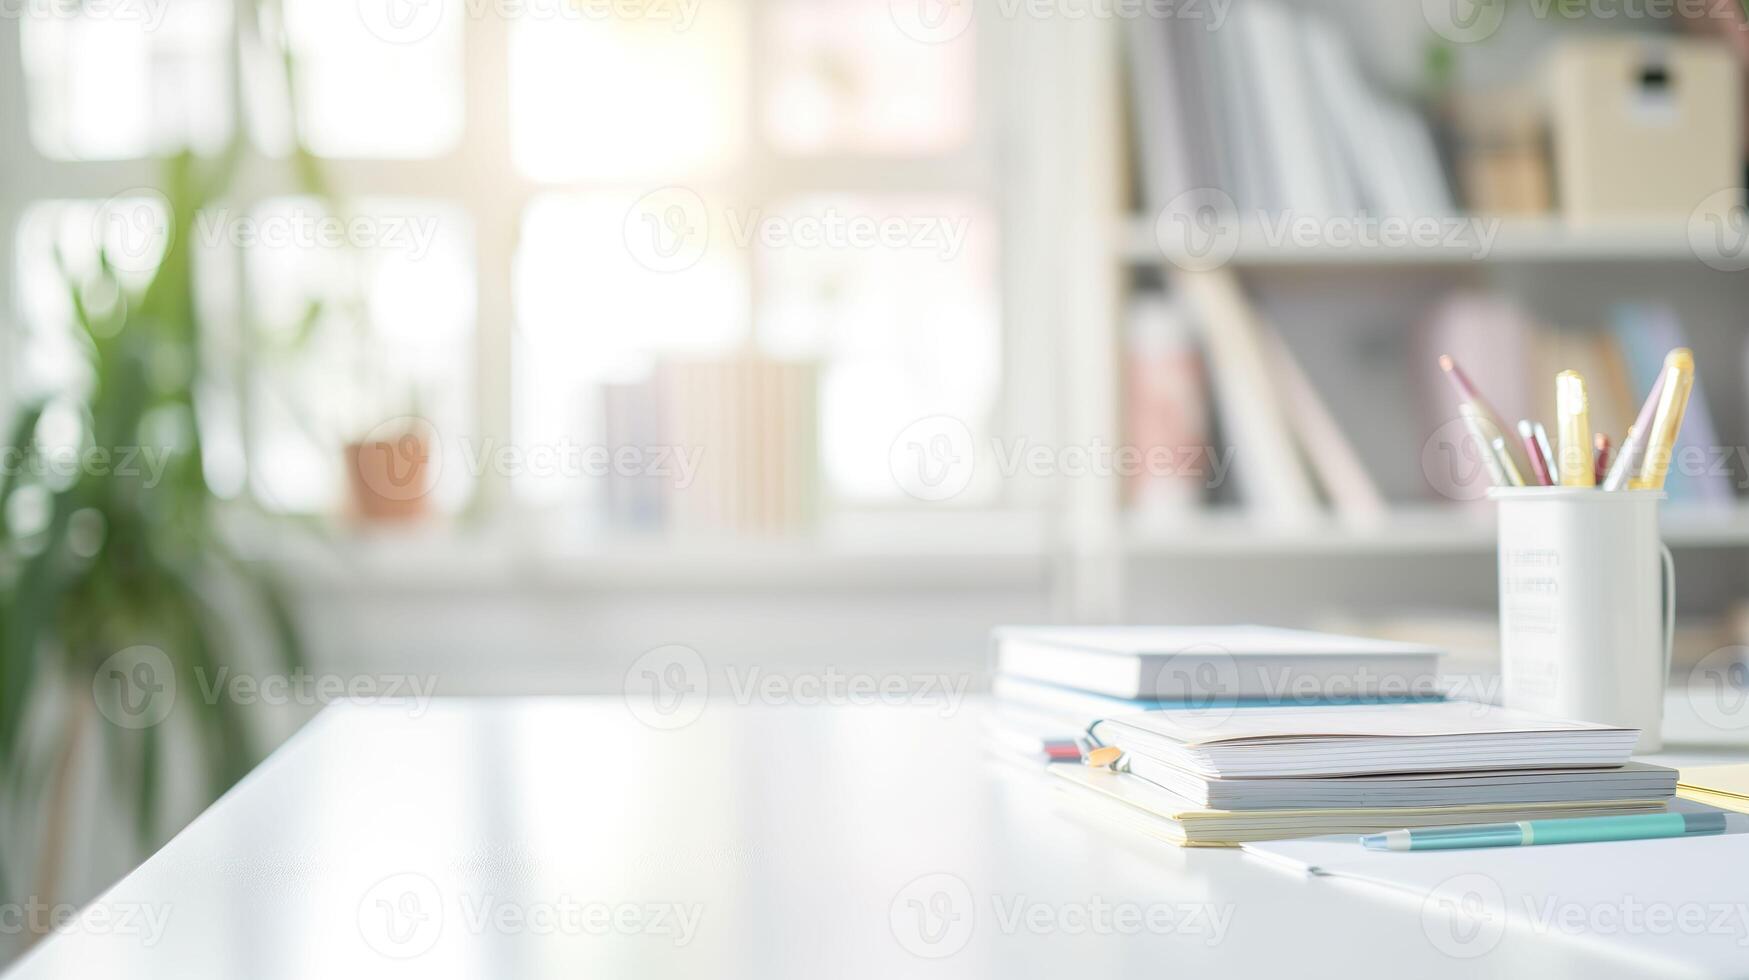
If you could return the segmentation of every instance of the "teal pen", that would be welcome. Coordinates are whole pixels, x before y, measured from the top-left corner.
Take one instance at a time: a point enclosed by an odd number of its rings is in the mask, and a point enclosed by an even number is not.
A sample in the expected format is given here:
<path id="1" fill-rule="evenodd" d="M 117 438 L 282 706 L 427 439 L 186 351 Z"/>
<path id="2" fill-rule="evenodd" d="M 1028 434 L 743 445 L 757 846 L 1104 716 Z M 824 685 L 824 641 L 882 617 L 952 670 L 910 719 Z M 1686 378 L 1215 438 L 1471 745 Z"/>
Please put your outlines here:
<path id="1" fill-rule="evenodd" d="M 1362 845 L 1371 850 L 1407 851 L 1619 841 L 1707 835 L 1749 831 L 1749 814 L 1709 812 L 1705 813 L 1663 813 L 1524 821 L 1509 823 L 1395 830 L 1361 837 Z"/>

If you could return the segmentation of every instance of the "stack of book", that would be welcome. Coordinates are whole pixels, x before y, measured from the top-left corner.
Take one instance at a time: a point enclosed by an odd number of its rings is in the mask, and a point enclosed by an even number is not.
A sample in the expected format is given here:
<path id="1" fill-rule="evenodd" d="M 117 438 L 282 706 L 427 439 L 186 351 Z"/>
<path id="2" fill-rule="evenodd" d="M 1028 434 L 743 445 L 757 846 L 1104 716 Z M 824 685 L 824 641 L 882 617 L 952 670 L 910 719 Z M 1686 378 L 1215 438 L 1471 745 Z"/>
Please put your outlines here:
<path id="1" fill-rule="evenodd" d="M 1101 815 L 1172 843 L 1189 846 L 1235 846 L 1244 842 L 1410 828 L 1663 811 L 1676 792 L 1677 771 L 1628 761 L 1639 733 L 1635 729 L 1555 719 L 1481 703 L 1444 699 L 1437 689 L 1437 650 L 1406 644 L 1260 627 L 1108 628 L 1012 628 L 998 631 L 994 640 L 996 708 L 990 718 L 1001 745 L 1046 760 L 1066 791 Z"/>
<path id="2" fill-rule="evenodd" d="M 1448 701 L 1316 707 L 1251 707 L 1193 717 L 1167 710 L 1110 718 L 1094 724 L 1091 735 L 1098 744 L 1122 750 L 1109 768 L 1063 763 L 1050 769 L 1101 805 L 1108 815 L 1170 842 L 1192 846 L 1229 846 L 1251 841 L 1461 824 L 1661 812 L 1676 792 L 1676 770 L 1628 762 L 1638 730 L 1554 719 L 1475 702 Z"/>

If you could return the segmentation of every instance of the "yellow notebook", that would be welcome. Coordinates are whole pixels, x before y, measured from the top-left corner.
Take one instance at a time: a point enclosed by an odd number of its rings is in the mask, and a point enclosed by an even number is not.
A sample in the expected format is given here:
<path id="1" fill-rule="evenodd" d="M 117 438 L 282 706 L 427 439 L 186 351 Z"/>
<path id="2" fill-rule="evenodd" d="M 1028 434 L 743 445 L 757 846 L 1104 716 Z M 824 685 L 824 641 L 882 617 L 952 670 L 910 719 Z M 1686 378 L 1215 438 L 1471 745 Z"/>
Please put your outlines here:
<path id="1" fill-rule="evenodd" d="M 1738 812 L 1749 813 L 1749 763 L 1695 767 L 1684 767 L 1680 770 L 1677 792 L 1679 797 Z"/>
<path id="2" fill-rule="evenodd" d="M 1551 803 L 1345 808 L 1310 808 L 1290 810 L 1225 811 L 1206 809 L 1136 776 L 1075 763 L 1053 763 L 1046 770 L 1076 786 L 1075 798 L 1097 802 L 1102 815 L 1179 846 L 1235 846 L 1247 842 L 1341 834 L 1364 834 L 1404 828 L 1656 812 L 1664 810 L 1667 799 L 1652 799 Z"/>

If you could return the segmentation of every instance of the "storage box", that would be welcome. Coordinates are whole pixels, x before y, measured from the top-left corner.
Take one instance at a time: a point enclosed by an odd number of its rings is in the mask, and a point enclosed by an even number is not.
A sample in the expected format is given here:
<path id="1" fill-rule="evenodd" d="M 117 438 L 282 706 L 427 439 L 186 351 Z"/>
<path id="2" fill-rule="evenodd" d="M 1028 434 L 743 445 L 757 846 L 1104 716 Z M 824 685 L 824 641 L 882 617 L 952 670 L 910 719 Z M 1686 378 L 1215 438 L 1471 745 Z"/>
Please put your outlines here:
<path id="1" fill-rule="evenodd" d="M 1741 74 L 1723 44 L 1711 40 L 1637 36 L 1592 38 L 1561 43 L 1552 53 L 1548 76 L 1549 110 L 1557 180 L 1556 194 L 1563 214 L 1576 219 L 1655 216 L 1686 219 L 1703 200 L 1719 191 L 1742 186 Z"/>

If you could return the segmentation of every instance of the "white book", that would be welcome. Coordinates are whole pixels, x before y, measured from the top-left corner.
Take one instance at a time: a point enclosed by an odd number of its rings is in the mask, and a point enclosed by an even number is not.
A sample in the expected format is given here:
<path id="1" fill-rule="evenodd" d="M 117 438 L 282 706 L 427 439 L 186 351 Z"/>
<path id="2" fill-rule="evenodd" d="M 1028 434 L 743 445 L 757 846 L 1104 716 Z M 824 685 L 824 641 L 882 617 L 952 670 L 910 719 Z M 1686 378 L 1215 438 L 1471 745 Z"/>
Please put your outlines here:
<path id="1" fill-rule="evenodd" d="M 1236 276 L 1227 268 L 1200 272 L 1185 271 L 1177 277 L 1194 310 L 1204 338 L 1223 428 L 1240 451 L 1236 472 L 1242 497 L 1262 521 L 1289 527 L 1314 524 L 1322 515 L 1312 483 L 1298 456 L 1272 375 L 1256 312 L 1246 298 Z"/>
<path id="2" fill-rule="evenodd" d="M 1175 80 L 1173 46 L 1165 25 L 1150 21 L 1125 32 L 1128 43 L 1132 103 L 1136 121 L 1136 138 L 1140 161 L 1140 184 L 1148 210 L 1157 212 L 1179 194 L 1192 187 L 1191 166 L 1181 94 Z"/>
<path id="3" fill-rule="evenodd" d="M 1309 467 L 1323 487 L 1339 519 L 1352 526 L 1374 526 L 1383 520 L 1387 511 L 1385 500 L 1360 459 L 1357 451 L 1279 333 L 1260 320 L 1259 327 L 1270 366 L 1288 408 L 1287 418 Z"/>
<path id="4" fill-rule="evenodd" d="M 1365 82 L 1351 48 L 1338 30 L 1324 18 L 1306 17 L 1304 25 L 1304 40 L 1310 82 L 1327 119 L 1345 167 L 1354 175 L 1360 200 L 1376 215 L 1441 215 L 1453 209 L 1441 166 L 1421 120 L 1414 112 L 1389 100 Z"/>
<path id="5" fill-rule="evenodd" d="M 1193 701 L 1198 704 L 1229 703 L 1236 699 L 1292 701 L 1380 697 L 1413 697 L 1437 694 L 1437 667 L 1442 651 L 1428 646 L 1259 626 L 1113 626 L 1105 627 L 1002 627 L 992 637 L 997 674 L 1012 675 L 1114 697 Z"/>
<path id="6" fill-rule="evenodd" d="M 1249 54 L 1255 82 L 1256 102 L 1265 149 L 1277 164 L 1284 206 L 1303 216 L 1323 216 L 1352 212 L 1354 202 L 1343 200 L 1341 181 L 1331 168 L 1333 146 L 1320 129 L 1320 113 L 1309 84 L 1296 13 L 1283 4 L 1258 0 L 1233 11 L 1235 26 L 1250 46 Z"/>
<path id="7" fill-rule="evenodd" d="M 1426 122 L 1418 113 L 1402 105 L 1387 102 L 1382 110 L 1387 150 L 1403 173 L 1407 182 L 1413 213 L 1425 215 L 1450 215 L 1456 211 L 1447 177 L 1432 135 Z"/>
<path id="8" fill-rule="evenodd" d="M 1668 799 L 1675 795 L 1677 770 L 1641 763 L 1594 769 L 1534 769 L 1402 774 L 1394 773 L 1340 777 L 1209 778 L 1144 754 L 1126 755 L 1119 768 L 1200 805 L 1221 810 L 1435 806 L 1461 804 L 1523 804 Z"/>
<path id="9" fill-rule="evenodd" d="M 1406 773 L 1485 769 L 1511 769 L 1619 766 L 1626 763 L 1640 733 L 1635 729 L 1559 719 L 1477 702 L 1445 701 L 1354 705 L 1293 705 L 1154 711 L 1101 720 L 1091 732 L 1103 744 L 1156 758 L 1206 777 L 1340 776 L 1373 773 Z"/>
<path id="10" fill-rule="evenodd" d="M 1241 215 L 1254 219 L 1258 212 L 1276 213 L 1285 207 L 1277 173 L 1281 164 L 1270 157 L 1261 128 L 1260 111 L 1256 104 L 1255 75 L 1251 70 L 1248 46 L 1237 27 L 1208 32 L 1231 150 L 1229 156 L 1236 183 L 1231 192 Z"/>

